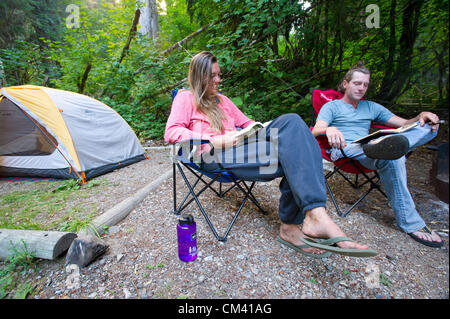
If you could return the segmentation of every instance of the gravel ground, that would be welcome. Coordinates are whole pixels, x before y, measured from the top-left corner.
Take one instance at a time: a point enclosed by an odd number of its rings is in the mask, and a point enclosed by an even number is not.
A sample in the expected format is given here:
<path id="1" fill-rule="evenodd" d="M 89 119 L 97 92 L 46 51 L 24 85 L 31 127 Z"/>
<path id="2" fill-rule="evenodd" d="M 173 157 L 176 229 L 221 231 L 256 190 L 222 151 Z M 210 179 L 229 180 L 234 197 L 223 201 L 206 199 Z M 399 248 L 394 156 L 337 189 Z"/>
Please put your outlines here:
<path id="1" fill-rule="evenodd" d="M 277 180 L 256 186 L 254 193 L 269 214 L 263 216 L 252 203 L 246 203 L 225 244 L 216 240 L 198 210 L 193 204 L 187 209 L 197 220 L 198 258 L 192 263 L 181 262 L 177 256 L 176 226 L 178 218 L 172 214 L 172 184 L 170 178 L 148 196 L 121 222 L 111 228 L 103 238 L 109 249 L 86 268 L 80 269 L 79 275 L 64 268 L 65 255 L 54 261 L 37 260 L 38 270 L 29 275 L 33 278 L 34 292 L 29 298 L 42 299 L 86 298 L 91 299 L 165 298 L 214 299 L 230 298 L 259 299 L 301 298 L 338 299 L 411 299 L 426 298 L 449 299 L 448 205 L 438 200 L 428 179 L 432 152 L 423 148 L 414 153 L 408 161 L 409 185 L 419 210 L 429 225 L 440 232 L 445 242 L 442 249 L 429 248 L 416 242 L 395 227 L 393 213 L 381 195 L 373 194 L 362 202 L 360 206 L 345 218 L 338 217 L 331 202 L 328 203 L 329 213 L 348 236 L 377 250 L 378 256 L 371 258 L 354 258 L 334 255 L 322 260 L 308 258 L 280 245 L 276 240 L 280 223 L 277 213 L 279 193 Z M 109 182 L 107 191 L 85 199 L 102 203 L 103 210 L 107 210 L 171 168 L 167 150 L 149 150 L 150 161 L 143 161 L 105 175 Z M 217 200 L 213 192 L 207 191 L 202 195 L 204 206 L 220 233 L 225 230 L 238 203 L 238 192 L 232 191 L 223 200 Z M 334 177 L 331 183 L 333 188 L 339 188 L 338 201 L 345 206 L 348 197 L 352 197 L 353 190 Z M 179 199 L 186 189 L 178 176 Z"/>

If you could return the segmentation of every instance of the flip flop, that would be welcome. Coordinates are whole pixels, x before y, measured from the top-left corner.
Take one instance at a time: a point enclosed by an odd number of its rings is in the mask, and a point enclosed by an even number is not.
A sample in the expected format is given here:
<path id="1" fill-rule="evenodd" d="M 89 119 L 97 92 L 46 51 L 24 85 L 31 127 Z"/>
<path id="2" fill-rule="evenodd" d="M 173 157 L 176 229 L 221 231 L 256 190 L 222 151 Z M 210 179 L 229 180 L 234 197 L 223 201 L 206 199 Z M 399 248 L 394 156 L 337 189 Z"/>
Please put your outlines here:
<path id="1" fill-rule="evenodd" d="M 408 233 L 408 235 L 412 237 L 415 240 L 425 245 L 430 247 L 439 248 L 443 246 L 444 242 L 441 240 L 440 242 L 430 241 L 420 238 L 412 233 Z M 426 226 L 421 229 L 417 231 L 427 233 L 431 235 L 432 234 L 432 230 L 427 226 Z"/>
<path id="2" fill-rule="evenodd" d="M 344 241 L 354 241 L 350 238 L 346 237 L 336 237 L 320 241 L 320 243 L 316 242 L 310 240 L 305 238 L 300 238 L 305 244 L 310 246 L 316 248 L 330 252 L 336 253 L 342 255 L 354 257 L 370 257 L 378 255 L 377 251 L 370 249 L 363 249 L 341 248 L 336 246 L 336 243 Z"/>
<path id="3" fill-rule="evenodd" d="M 306 248 L 311 248 L 311 246 L 307 245 L 295 245 L 289 242 L 284 240 L 279 236 L 278 237 L 278 241 L 283 244 L 292 249 L 306 256 L 318 259 L 326 258 L 330 256 L 331 254 L 331 252 L 326 252 L 319 254 L 317 254 L 309 253 L 302 250 Z M 317 239 L 315 242 L 319 242 Z"/>

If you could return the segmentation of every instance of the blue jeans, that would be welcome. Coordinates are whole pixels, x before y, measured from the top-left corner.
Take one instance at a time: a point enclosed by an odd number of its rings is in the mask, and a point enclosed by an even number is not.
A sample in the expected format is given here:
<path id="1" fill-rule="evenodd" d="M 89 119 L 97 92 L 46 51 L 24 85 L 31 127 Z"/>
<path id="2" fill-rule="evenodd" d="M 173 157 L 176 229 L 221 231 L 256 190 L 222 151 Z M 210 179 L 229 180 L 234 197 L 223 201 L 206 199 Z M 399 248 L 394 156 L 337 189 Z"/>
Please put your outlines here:
<path id="1" fill-rule="evenodd" d="M 345 156 L 359 161 L 366 168 L 377 170 L 379 175 L 390 205 L 394 212 L 399 227 L 404 231 L 408 233 L 414 232 L 424 227 L 425 223 L 417 211 L 413 200 L 407 186 L 406 163 L 405 155 L 397 160 L 380 160 L 368 158 L 364 153 L 360 144 L 349 144 L 343 150 Z M 422 127 L 419 125 L 401 134 L 407 138 L 409 142 L 409 152 L 417 147 L 425 144 L 437 136 L 437 131 L 432 133 L 430 125 L 426 124 Z M 333 159 L 340 157 L 339 153 L 334 150 L 332 151 Z"/>

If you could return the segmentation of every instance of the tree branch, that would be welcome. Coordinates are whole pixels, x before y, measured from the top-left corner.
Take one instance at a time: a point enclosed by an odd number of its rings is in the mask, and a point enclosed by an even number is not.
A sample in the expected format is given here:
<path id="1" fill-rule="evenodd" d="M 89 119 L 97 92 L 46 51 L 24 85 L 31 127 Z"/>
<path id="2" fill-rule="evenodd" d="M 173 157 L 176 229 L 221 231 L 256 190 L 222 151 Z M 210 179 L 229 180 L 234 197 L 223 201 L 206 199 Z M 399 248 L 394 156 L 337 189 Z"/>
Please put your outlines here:
<path id="1" fill-rule="evenodd" d="M 187 78 L 184 78 L 176 83 L 163 88 L 154 94 L 142 97 L 135 105 L 140 105 L 143 101 L 152 97 L 169 91 L 179 86 L 187 81 Z"/>
<path id="2" fill-rule="evenodd" d="M 90 72 L 92 67 L 91 63 L 88 63 L 82 77 L 80 82 L 78 84 L 77 82 L 78 89 L 78 93 L 82 94 L 84 91 L 86 84 L 89 72 Z"/>
<path id="3" fill-rule="evenodd" d="M 159 54 L 157 58 L 158 59 L 165 57 L 169 55 L 178 48 L 179 48 L 188 41 L 194 37 L 200 34 L 209 28 L 218 23 L 223 19 L 220 19 L 200 28 L 186 37 L 174 44 L 170 47 Z M 150 65 L 144 65 L 134 72 L 134 76 L 138 74 L 144 70 L 150 67 Z"/>
<path id="4" fill-rule="evenodd" d="M 120 64 L 127 54 L 129 50 L 130 45 L 132 40 L 135 36 L 137 31 L 137 26 L 139 21 L 140 15 L 140 11 L 138 8 L 135 12 L 135 15 L 132 23 L 132 27 L 131 27 L 129 32 L 127 41 L 123 49 L 122 48 L 122 52 L 118 62 Z"/>

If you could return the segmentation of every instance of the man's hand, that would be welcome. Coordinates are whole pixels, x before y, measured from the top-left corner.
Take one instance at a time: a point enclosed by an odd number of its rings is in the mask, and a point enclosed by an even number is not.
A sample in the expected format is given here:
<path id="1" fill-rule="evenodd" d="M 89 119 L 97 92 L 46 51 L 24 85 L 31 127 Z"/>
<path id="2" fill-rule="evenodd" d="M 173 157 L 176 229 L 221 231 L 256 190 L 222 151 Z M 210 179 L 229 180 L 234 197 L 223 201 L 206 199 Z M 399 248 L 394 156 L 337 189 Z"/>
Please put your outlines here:
<path id="1" fill-rule="evenodd" d="M 418 117 L 419 117 L 420 125 L 423 126 L 424 126 L 424 124 L 428 122 L 429 123 L 431 127 L 433 132 L 437 130 L 439 127 L 439 118 L 436 114 L 429 112 L 423 112 L 421 113 L 420 113 Z"/>
<path id="2" fill-rule="evenodd" d="M 345 139 L 344 136 L 341 131 L 335 127 L 330 126 L 332 127 L 327 127 L 326 131 L 325 132 L 328 139 L 328 142 L 331 147 L 339 149 L 343 149 L 346 145 Z"/>

